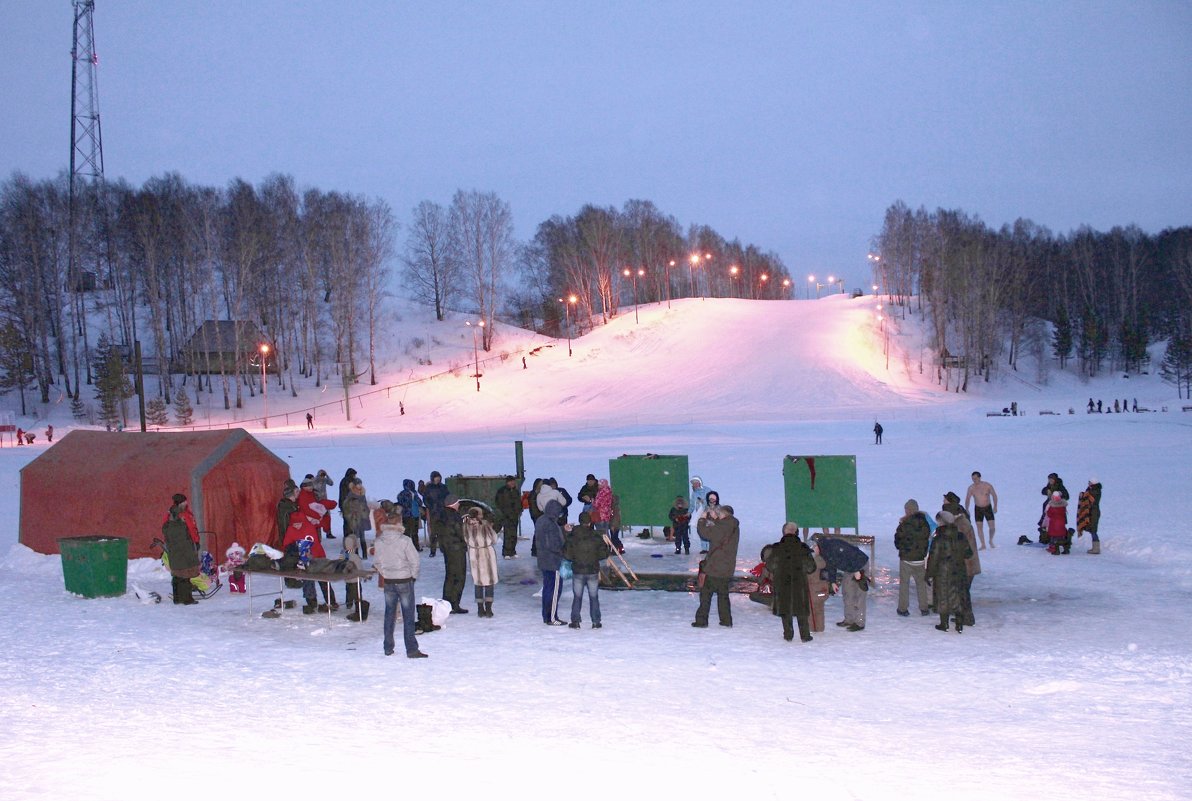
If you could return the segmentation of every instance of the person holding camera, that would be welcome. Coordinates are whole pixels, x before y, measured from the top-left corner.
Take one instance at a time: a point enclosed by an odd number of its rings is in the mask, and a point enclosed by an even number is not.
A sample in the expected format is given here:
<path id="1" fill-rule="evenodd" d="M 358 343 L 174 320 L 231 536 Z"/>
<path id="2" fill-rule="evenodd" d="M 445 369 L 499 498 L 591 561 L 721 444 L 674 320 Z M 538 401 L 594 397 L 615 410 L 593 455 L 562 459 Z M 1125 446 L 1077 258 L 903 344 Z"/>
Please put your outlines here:
<path id="1" fill-rule="evenodd" d="M 731 506 L 709 505 L 697 526 L 699 537 L 709 543 L 708 555 L 700 562 L 700 572 L 703 576 L 699 591 L 699 604 L 692 627 L 707 628 L 712 595 L 716 594 L 719 625 L 726 627 L 732 627 L 732 616 L 729 598 L 729 583 L 735 572 L 740 537 L 739 522 L 735 517 Z"/>

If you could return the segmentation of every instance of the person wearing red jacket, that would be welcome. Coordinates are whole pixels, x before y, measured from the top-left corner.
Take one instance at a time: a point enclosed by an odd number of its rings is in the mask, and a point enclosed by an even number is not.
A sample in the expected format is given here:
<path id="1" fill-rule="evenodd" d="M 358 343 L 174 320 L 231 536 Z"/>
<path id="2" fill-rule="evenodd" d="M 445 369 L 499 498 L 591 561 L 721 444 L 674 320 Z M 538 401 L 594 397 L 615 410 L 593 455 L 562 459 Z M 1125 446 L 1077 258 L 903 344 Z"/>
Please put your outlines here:
<path id="1" fill-rule="evenodd" d="M 337 507 L 336 501 L 328 499 L 319 499 L 314 489 L 313 482 L 304 481 L 301 486 L 297 501 L 298 506 L 300 510 L 310 509 L 311 504 L 319 503 L 324 510 L 318 525 L 323 535 L 330 540 L 335 538 L 332 533 L 330 516 L 329 512 Z"/>
<path id="2" fill-rule="evenodd" d="M 1059 491 L 1054 491 L 1051 495 L 1045 510 L 1047 532 L 1049 540 L 1048 551 L 1053 554 L 1070 553 L 1071 542 L 1067 524 L 1067 506 L 1068 502 Z"/>
<path id="3" fill-rule="evenodd" d="M 309 555 L 313 558 L 326 558 L 319 534 L 318 522 L 323 514 L 317 509 L 307 508 L 292 512 L 290 516 L 290 524 L 287 528 L 283 542 L 286 553 L 298 554 L 300 541 L 310 541 Z M 305 602 L 303 614 L 311 614 L 317 611 L 327 612 L 327 606 L 318 607 L 314 581 L 303 579 L 302 584 L 302 591 Z M 316 507 L 322 506 L 316 503 Z"/>

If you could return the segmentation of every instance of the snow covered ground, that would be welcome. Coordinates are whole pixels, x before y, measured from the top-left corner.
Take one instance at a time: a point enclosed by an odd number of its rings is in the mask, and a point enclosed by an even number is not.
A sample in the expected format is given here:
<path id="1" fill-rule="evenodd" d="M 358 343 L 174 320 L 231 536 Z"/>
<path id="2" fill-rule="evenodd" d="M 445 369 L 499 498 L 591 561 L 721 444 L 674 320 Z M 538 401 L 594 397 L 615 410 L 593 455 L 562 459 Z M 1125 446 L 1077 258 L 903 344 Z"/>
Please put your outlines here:
<path id="1" fill-rule="evenodd" d="M 45 447 L 0 449 L 0 552 L 0 660 L 5 678 L 0 799 L 157 799 L 169 794 L 435 793 L 437 797 L 561 795 L 582 798 L 668 794 L 778 799 L 814 792 L 855 799 L 946 798 L 1049 799 L 1186 798 L 1192 778 L 1188 613 L 1192 607 L 1192 556 L 1185 511 L 1192 424 L 1171 387 L 1152 377 L 1079 379 L 1055 374 L 1047 386 L 1002 379 L 965 396 L 945 392 L 918 371 L 918 338 L 910 321 L 894 334 L 888 372 L 871 299 L 813 302 L 686 301 L 646 307 L 576 341 L 569 359 L 565 342 L 485 368 L 480 393 L 466 373 L 411 386 L 355 405 L 351 424 L 320 413 L 317 431 L 275 425 L 252 433 L 293 465 L 293 473 L 358 469 L 372 498 L 393 497 L 404 477 L 513 471 L 513 439 L 524 440 L 528 477 L 552 475 L 574 492 L 587 472 L 608 475 L 608 460 L 624 453 L 681 453 L 743 521 L 739 568 L 746 571 L 783 523 L 781 464 L 784 454 L 857 454 L 861 531 L 880 537 L 866 631 L 838 630 L 839 599 L 829 600 L 828 630 L 808 644 L 785 643 L 777 620 L 743 596 L 733 598 L 734 628 L 691 629 L 696 598 L 684 593 L 602 591 L 604 629 L 561 630 L 540 623 L 537 573 L 524 542 L 518 560 L 502 561 L 493 620 L 454 615 L 443 630 L 420 638 L 427 661 L 382 656 L 380 592 L 367 624 L 290 612 L 277 621 L 249 615 L 246 598 L 223 593 L 193 608 L 141 604 L 133 596 L 85 601 L 64 592 L 59 558 L 35 554 L 17 544 L 19 469 Z M 994 484 L 1000 497 L 997 548 L 981 552 L 983 571 L 973 586 L 977 625 L 960 635 L 935 631 L 935 619 L 894 615 L 897 569 L 892 533 L 908 497 L 934 511 L 948 489 L 963 494 L 974 468 Z M 1086 556 L 1087 536 L 1067 558 L 1014 544 L 1019 534 L 1033 535 L 1045 476 L 1055 470 L 1074 494 L 1095 474 L 1103 483 L 1102 556 Z M 696 559 L 630 536 L 627 555 L 638 570 L 694 571 Z M 1089 397 L 1130 397 L 1167 413 L 1083 415 Z M 168 594 L 169 577 L 150 559 L 130 563 L 130 582 Z M 425 556 L 416 594 L 439 596 L 443 565 Z M 437 336 L 454 352 L 428 371 L 471 355 L 470 338 Z M 496 347 L 513 353 L 548 341 L 508 331 Z M 381 385 L 403 381 L 411 371 L 396 347 Z M 270 411 L 314 404 L 310 387 L 295 400 L 270 397 Z M 103 520 L 103 498 L 80 486 L 79 497 Z M 985 417 L 1013 400 L 1028 412 L 1020 417 Z M 873 420 L 885 425 L 884 445 L 872 444 Z M 69 418 L 50 415 L 61 436 Z"/>

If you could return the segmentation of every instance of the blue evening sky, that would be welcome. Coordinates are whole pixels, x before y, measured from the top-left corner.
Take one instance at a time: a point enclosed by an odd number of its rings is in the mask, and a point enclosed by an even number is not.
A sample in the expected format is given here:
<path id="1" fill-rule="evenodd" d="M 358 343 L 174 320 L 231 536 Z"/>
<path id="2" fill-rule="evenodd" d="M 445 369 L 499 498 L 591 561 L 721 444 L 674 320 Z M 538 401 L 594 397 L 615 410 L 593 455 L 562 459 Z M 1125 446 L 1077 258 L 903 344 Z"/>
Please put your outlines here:
<path id="1" fill-rule="evenodd" d="M 424 198 L 447 204 L 457 188 L 492 191 L 511 204 L 521 239 L 551 214 L 573 214 L 585 203 L 619 206 L 628 199 L 650 199 L 685 225 L 698 222 L 779 254 L 794 274 L 835 272 L 857 286 L 867 281 L 866 250 L 890 202 L 965 209 L 997 227 L 1022 215 L 1062 233 L 1084 223 L 1099 229 L 1134 223 L 1151 232 L 1192 222 L 1192 3 L 1186 2 L 592 2 L 305 2 L 301 0 L 96 0 L 95 24 L 106 173 L 135 183 L 171 170 L 196 183 L 223 186 L 236 176 L 255 183 L 272 172 L 290 173 L 302 185 L 387 199 L 400 222 Z M 71 20 L 70 0 L 0 0 L 0 178 L 19 170 L 36 178 L 51 177 L 68 166 Z"/>

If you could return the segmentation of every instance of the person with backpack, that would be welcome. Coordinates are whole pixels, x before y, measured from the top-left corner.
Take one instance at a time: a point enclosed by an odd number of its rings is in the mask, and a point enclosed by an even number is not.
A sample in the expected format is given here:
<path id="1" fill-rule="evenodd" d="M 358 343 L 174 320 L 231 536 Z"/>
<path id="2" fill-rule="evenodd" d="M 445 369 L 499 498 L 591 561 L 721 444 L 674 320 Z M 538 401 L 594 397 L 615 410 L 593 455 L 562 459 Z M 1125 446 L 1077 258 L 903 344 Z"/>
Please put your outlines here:
<path id="1" fill-rule="evenodd" d="M 200 574 L 200 564 L 198 552 L 199 538 L 196 520 L 189 508 L 187 496 L 178 492 L 172 496 L 172 504 L 162 521 L 162 533 L 169 559 L 169 570 L 171 574 L 173 603 L 179 605 L 192 605 L 198 603 L 193 596 L 193 587 L 191 580 Z"/>
<path id="2" fill-rule="evenodd" d="M 782 538 L 777 542 L 764 547 L 761 556 L 770 575 L 772 594 L 771 600 L 773 613 L 782 619 L 784 641 L 793 641 L 794 635 L 793 619 L 797 621 L 801 642 L 810 642 L 813 638 L 810 631 L 811 600 L 809 591 L 808 576 L 816 571 L 816 562 L 813 552 L 799 539 L 799 526 L 793 522 L 786 522 L 782 528 Z"/>
<path id="3" fill-rule="evenodd" d="M 423 514 L 423 500 L 417 490 L 413 479 L 403 479 L 403 489 L 398 494 L 395 502 L 403 509 L 402 521 L 405 535 L 409 537 L 418 552 L 422 550 L 419 537 L 420 520 Z"/>
<path id="4" fill-rule="evenodd" d="M 926 581 L 926 561 L 931 529 L 927 516 L 921 512 L 916 499 L 909 499 L 904 506 L 904 516 L 899 520 L 894 537 L 894 543 L 899 555 L 899 587 L 896 611 L 899 616 L 909 616 L 909 603 L 910 581 L 915 581 L 918 605 L 921 616 L 930 615 L 929 593 Z"/>

